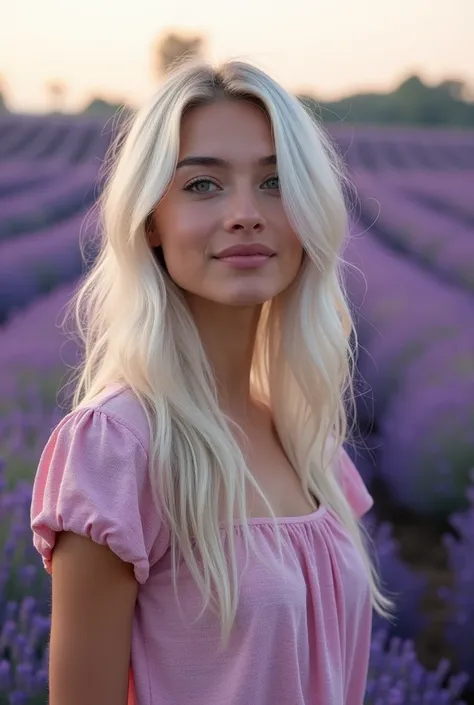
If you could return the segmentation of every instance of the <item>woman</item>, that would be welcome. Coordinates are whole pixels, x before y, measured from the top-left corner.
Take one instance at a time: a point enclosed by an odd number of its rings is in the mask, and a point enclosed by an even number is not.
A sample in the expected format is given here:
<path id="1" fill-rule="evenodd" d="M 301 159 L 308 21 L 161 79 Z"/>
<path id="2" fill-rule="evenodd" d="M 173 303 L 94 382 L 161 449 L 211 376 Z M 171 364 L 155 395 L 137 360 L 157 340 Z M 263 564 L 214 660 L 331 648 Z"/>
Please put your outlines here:
<path id="1" fill-rule="evenodd" d="M 50 705 L 250 705 L 360 705 L 364 699 L 373 607 L 388 617 L 392 603 L 382 595 L 358 519 L 372 506 L 372 500 L 342 446 L 348 435 L 344 397 L 350 397 L 351 320 L 340 279 L 340 252 L 347 228 L 342 169 L 327 138 L 299 102 L 262 71 L 248 63 L 231 60 L 216 70 L 204 62 L 178 64 L 154 97 L 134 116 L 118 149 L 111 149 L 111 170 L 102 196 L 103 240 L 97 260 L 75 296 L 75 314 L 86 346 L 71 411 L 54 429 L 41 456 L 35 480 L 31 514 L 34 543 L 52 577 L 52 618 L 50 652 Z"/>

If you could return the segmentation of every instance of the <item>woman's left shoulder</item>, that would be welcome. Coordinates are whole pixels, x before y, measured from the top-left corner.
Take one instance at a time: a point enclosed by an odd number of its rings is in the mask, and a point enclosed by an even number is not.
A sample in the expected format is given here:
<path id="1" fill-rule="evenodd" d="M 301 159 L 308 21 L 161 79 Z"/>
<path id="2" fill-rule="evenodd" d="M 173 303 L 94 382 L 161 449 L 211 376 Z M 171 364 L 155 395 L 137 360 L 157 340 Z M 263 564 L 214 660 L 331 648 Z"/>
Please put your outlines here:
<path id="1" fill-rule="evenodd" d="M 353 461 L 344 447 L 341 447 L 336 462 L 336 476 L 342 487 L 348 501 L 357 517 L 360 518 L 370 510 L 374 503 L 373 498 L 367 489 L 363 480 Z"/>

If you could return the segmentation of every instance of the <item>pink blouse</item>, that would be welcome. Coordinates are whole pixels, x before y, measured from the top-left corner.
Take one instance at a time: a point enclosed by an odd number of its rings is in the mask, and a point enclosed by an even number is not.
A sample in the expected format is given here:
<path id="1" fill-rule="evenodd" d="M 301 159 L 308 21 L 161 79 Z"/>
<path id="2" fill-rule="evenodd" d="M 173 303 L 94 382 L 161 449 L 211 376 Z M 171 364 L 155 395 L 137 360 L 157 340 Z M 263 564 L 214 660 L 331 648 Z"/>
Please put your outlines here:
<path id="1" fill-rule="evenodd" d="M 274 530 L 269 518 L 248 519 L 262 559 L 251 556 L 245 573 L 241 574 L 241 590 L 237 618 L 227 651 L 220 652 L 220 629 L 215 616 L 208 611 L 192 625 L 202 607 L 201 596 L 183 562 L 178 577 L 179 599 L 184 619 L 180 615 L 172 587 L 169 530 L 153 504 L 147 469 L 148 430 L 144 413 L 129 388 L 114 384 L 86 408 L 66 415 L 53 431 L 43 451 L 35 477 L 31 508 L 33 541 L 49 574 L 56 533 L 69 530 L 106 545 L 124 561 L 132 563 L 139 588 L 133 624 L 128 705 L 363 705 L 370 647 L 372 611 L 368 581 L 362 560 L 332 509 L 322 506 L 310 515 L 278 519 L 284 533 L 284 563 L 279 562 Z M 374 503 L 347 454 L 343 450 L 340 459 L 340 480 L 355 514 L 360 518 Z M 243 566 L 244 552 L 241 526 L 236 520 L 234 527 L 238 566 Z"/>

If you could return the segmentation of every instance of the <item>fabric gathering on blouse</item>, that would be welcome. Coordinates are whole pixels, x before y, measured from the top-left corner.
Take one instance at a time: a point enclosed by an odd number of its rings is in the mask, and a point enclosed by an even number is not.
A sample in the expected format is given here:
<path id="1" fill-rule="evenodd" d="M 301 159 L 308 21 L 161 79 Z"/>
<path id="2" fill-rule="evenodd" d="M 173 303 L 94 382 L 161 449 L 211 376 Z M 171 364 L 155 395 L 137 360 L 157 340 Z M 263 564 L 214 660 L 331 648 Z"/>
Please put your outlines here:
<path id="1" fill-rule="evenodd" d="M 284 538 L 282 563 L 271 518 L 250 518 L 248 522 L 262 560 L 250 553 L 246 569 L 241 575 L 237 617 L 227 650 L 220 650 L 220 627 L 215 614 L 208 611 L 196 622 L 202 607 L 202 597 L 184 563 L 179 569 L 177 605 L 171 577 L 170 532 L 154 504 L 148 472 L 149 433 L 144 412 L 128 387 L 113 384 L 86 407 L 67 414 L 52 432 L 41 455 L 34 482 L 31 509 L 33 541 L 47 571 L 51 574 L 56 532 L 70 531 L 107 545 L 121 560 L 132 564 L 139 589 L 133 622 L 128 705 L 363 705 L 371 640 L 372 610 L 368 578 L 362 559 L 333 510 L 322 505 L 310 515 L 278 518 Z M 341 449 L 338 479 L 355 514 L 360 518 L 373 506 L 373 500 L 346 451 Z M 235 521 L 233 526 L 238 567 L 243 566 L 245 555 L 241 523 Z"/>

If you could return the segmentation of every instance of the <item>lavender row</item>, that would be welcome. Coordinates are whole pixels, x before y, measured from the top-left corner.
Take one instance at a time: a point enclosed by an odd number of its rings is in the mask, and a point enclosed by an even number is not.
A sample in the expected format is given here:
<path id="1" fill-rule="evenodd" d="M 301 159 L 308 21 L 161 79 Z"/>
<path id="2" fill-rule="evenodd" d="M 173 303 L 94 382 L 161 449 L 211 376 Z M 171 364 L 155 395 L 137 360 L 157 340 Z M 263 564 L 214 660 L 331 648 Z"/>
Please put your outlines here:
<path id="1" fill-rule="evenodd" d="M 394 498 L 401 504 L 419 515 L 442 519 L 452 512 L 466 507 L 466 489 L 469 484 L 469 473 L 474 464 L 474 338 L 472 328 L 435 342 L 405 367 L 401 382 L 380 424 L 380 428 L 384 441 L 379 458 L 379 468 Z M 474 321 L 474 311 L 470 319 Z"/>
<path id="2" fill-rule="evenodd" d="M 20 238 L 12 242 L 0 243 L 0 321 L 4 321 L 13 311 L 33 302 L 36 297 L 49 291 L 61 284 L 79 278 L 84 268 L 81 246 L 85 249 L 86 254 L 92 256 L 92 249 L 87 250 L 95 230 L 90 211 L 83 211 L 68 220 L 52 226 L 46 231 Z"/>
<path id="3" fill-rule="evenodd" d="M 384 174 L 384 181 L 392 187 L 403 192 L 407 198 L 418 200 L 428 208 L 437 212 L 449 214 L 456 220 L 460 220 L 474 226 L 474 163 L 471 171 L 456 171 L 452 170 L 439 173 L 435 172 L 415 171 L 405 174 L 396 173 L 390 174 Z"/>
<path id="4" fill-rule="evenodd" d="M 351 169 L 373 172 L 383 176 L 387 173 L 398 172 L 402 178 L 413 170 L 423 170 L 427 173 L 442 173 L 446 170 L 468 170 L 474 168 L 474 131 L 427 130 L 420 128 L 392 128 L 385 126 L 357 126 L 357 130 L 342 126 L 330 125 L 328 130 L 338 143 L 346 162 Z"/>
<path id="5" fill-rule="evenodd" d="M 474 303 L 470 297 L 440 284 L 407 261 L 395 256 L 369 234 L 352 236 L 345 253 L 346 260 L 363 272 L 358 272 L 351 266 L 346 280 L 356 316 L 360 346 L 358 369 L 368 390 L 364 397 L 359 391 L 358 408 L 360 421 L 368 427 L 375 419 L 383 442 L 378 461 L 378 469 L 391 488 L 394 498 L 406 507 L 430 516 L 444 515 L 463 506 L 470 467 L 474 466 L 474 365 L 474 327 L 468 323 L 474 320 Z"/>
<path id="6" fill-rule="evenodd" d="M 360 344 L 358 366 L 363 378 L 372 391 L 374 397 L 368 400 L 362 399 L 359 409 L 362 420 L 381 418 L 384 414 L 388 402 L 399 384 L 407 364 L 438 340 L 448 339 L 465 331 L 474 333 L 469 323 L 474 317 L 474 304 L 471 296 L 455 288 L 443 284 L 408 260 L 388 249 L 371 233 L 362 233 L 355 225 L 352 234 L 348 240 L 344 255 L 347 264 L 346 273 L 346 284 L 354 311 Z"/>
<path id="7" fill-rule="evenodd" d="M 436 204 L 440 200 L 450 206 L 450 214 L 455 220 L 469 218 L 469 223 L 474 215 L 474 162 L 471 170 L 462 170 L 430 171 L 416 168 L 405 172 L 394 168 L 386 168 L 383 173 L 383 185 L 391 190 L 401 192 L 407 199 L 417 199 L 420 195 L 426 200 L 420 200 L 429 209 L 436 209 Z M 363 170 L 355 170 L 351 174 L 354 181 L 367 181 L 372 187 L 374 184 L 374 174 Z"/>
<path id="8" fill-rule="evenodd" d="M 11 369 L 13 365 L 18 365 L 19 370 L 23 367 L 30 367 L 33 361 L 38 371 L 62 363 L 59 355 L 60 349 L 65 343 L 64 335 L 59 325 L 64 308 L 70 299 L 76 288 L 78 281 L 74 280 L 57 287 L 45 296 L 35 298 L 31 304 L 14 314 L 9 321 L 0 327 L 0 370 Z M 72 362 L 70 358 L 63 362 Z"/>
<path id="9" fill-rule="evenodd" d="M 45 160 L 60 152 L 65 162 L 74 162 L 78 163 L 90 161 L 92 156 L 101 156 L 103 151 L 103 142 L 96 126 L 79 126 L 72 130 L 67 126 L 58 126 L 54 124 L 47 124 L 44 129 L 39 131 L 29 143 L 23 144 L 20 153 L 17 149 L 16 155 L 22 159 L 33 162 L 37 160 Z"/>
<path id="10" fill-rule="evenodd" d="M 56 222 L 72 216 L 79 211 L 93 204 L 99 190 L 98 183 L 96 183 L 98 168 L 96 164 L 86 164 L 73 170 L 67 168 L 54 179 L 48 179 L 26 190 L 23 189 L 4 200 L 1 205 L 0 218 L 0 242 L 7 242 L 9 238 L 48 227 Z"/>
<path id="11" fill-rule="evenodd" d="M 4 199 L 8 199 L 11 195 L 26 191 L 50 180 L 55 179 L 64 174 L 65 165 L 61 160 L 57 159 L 34 163 L 18 161 L 2 161 L 0 167 L 0 213 L 3 213 Z"/>
<path id="12" fill-rule="evenodd" d="M 474 236 L 473 227 L 456 219 L 451 215 L 430 210 L 414 198 L 410 198 L 383 180 L 376 180 L 369 176 L 360 174 L 354 178 L 361 200 L 361 221 L 367 229 L 376 223 L 377 233 L 389 246 L 414 258 L 435 274 L 474 292 Z"/>
<path id="13" fill-rule="evenodd" d="M 18 481 L 13 487 L 7 476 L 5 462 L 0 459 L 0 542 L 2 550 L 2 559 L 0 567 L 0 702 L 33 705 L 46 702 L 48 675 L 48 645 L 50 625 L 49 609 L 50 597 L 50 586 L 33 547 L 29 527 L 29 505 L 31 501 L 31 481 Z"/>
<path id="14" fill-rule="evenodd" d="M 464 701 L 458 699 L 470 679 L 468 674 L 463 672 L 450 677 L 446 686 L 444 685 L 450 671 L 451 663 L 446 659 L 441 660 L 435 672 L 428 673 L 418 660 L 412 640 L 402 640 L 396 636 L 388 639 L 386 630 L 381 629 L 372 639 L 369 669 L 364 705 L 464 705 Z"/>
<path id="15" fill-rule="evenodd" d="M 85 116 L 30 116 L 8 116 L 0 116 L 0 160 L 11 159 L 34 161 L 38 160 L 59 158 L 70 163 L 92 162 L 98 157 L 102 159 L 110 139 L 110 128 L 106 127 L 104 119 L 92 119 Z"/>
<path id="16" fill-rule="evenodd" d="M 448 642 L 456 655 L 459 667 L 470 674 L 471 679 L 474 684 L 474 551 L 474 469 L 471 473 L 472 484 L 468 492 L 469 507 L 466 512 L 454 514 L 450 519 L 450 524 L 460 538 L 456 539 L 452 534 L 446 534 L 443 538 L 443 542 L 447 551 L 449 564 L 453 577 L 453 582 L 452 586 L 440 589 L 440 597 L 445 600 L 450 607 L 450 618 L 447 625 L 446 636 Z"/>

